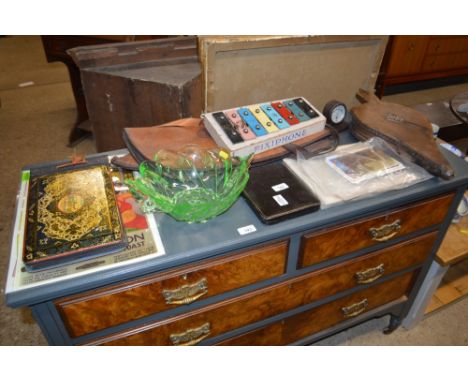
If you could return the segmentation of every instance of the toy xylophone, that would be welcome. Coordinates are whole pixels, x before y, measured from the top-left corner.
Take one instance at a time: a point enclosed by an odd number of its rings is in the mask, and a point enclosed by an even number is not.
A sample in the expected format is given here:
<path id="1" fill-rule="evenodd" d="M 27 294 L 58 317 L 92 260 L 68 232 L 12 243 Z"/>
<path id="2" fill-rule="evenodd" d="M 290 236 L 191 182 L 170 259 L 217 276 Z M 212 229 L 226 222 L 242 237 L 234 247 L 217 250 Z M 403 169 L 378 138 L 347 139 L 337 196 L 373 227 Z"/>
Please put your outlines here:
<path id="1" fill-rule="evenodd" d="M 227 149 L 237 156 L 243 156 L 255 153 L 259 153 L 300 139 L 308 135 L 322 131 L 325 126 L 325 117 L 320 113 L 303 97 L 294 98 L 257 104 L 203 114 L 205 126 L 212 137 L 219 146 Z"/>

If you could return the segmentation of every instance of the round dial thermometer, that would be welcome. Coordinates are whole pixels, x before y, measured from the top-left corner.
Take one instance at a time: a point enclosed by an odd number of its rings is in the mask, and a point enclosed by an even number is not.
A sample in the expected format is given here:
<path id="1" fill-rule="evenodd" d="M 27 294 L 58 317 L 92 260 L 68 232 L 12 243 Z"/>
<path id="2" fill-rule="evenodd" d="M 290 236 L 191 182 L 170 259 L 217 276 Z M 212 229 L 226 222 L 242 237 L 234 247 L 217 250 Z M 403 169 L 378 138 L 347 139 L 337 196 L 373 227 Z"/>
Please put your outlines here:
<path id="1" fill-rule="evenodd" d="M 339 101 L 334 100 L 329 102 L 325 105 L 323 111 L 323 115 L 327 118 L 327 123 L 340 130 L 347 127 L 347 123 L 349 118 L 347 107 L 344 103 Z"/>

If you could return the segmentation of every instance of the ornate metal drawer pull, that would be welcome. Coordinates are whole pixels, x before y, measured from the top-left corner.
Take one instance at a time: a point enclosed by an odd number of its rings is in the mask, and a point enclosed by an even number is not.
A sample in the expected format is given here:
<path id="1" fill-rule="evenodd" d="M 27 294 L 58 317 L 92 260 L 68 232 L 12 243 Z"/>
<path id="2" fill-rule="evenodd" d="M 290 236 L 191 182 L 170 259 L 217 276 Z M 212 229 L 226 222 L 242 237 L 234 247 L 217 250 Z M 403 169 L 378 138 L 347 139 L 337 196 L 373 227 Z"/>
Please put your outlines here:
<path id="1" fill-rule="evenodd" d="M 163 290 L 162 293 L 163 297 L 165 298 L 166 304 L 174 304 L 179 305 L 188 304 L 196 300 L 208 292 L 208 287 L 206 278 L 203 278 L 197 282 L 193 284 L 188 285 L 184 285 L 177 289 L 171 290 Z"/>
<path id="2" fill-rule="evenodd" d="M 197 328 L 189 329 L 183 333 L 177 334 L 171 334 L 170 339 L 173 345 L 186 346 L 194 345 L 200 342 L 204 339 L 210 335 L 210 323 L 206 323 L 201 326 Z"/>
<path id="3" fill-rule="evenodd" d="M 363 300 L 357 303 L 351 305 L 347 307 L 342 307 L 341 309 L 344 316 L 348 318 L 356 316 L 360 314 L 366 310 L 368 306 L 368 301 L 367 299 L 363 299 Z"/>
<path id="4" fill-rule="evenodd" d="M 401 227 L 401 220 L 397 219 L 392 223 L 383 225 L 377 228 L 373 227 L 368 230 L 373 240 L 381 242 L 389 240 L 393 237 L 400 231 Z"/>
<path id="5" fill-rule="evenodd" d="M 384 265 L 383 263 L 379 265 L 378 266 L 361 271 L 356 272 L 355 275 L 356 280 L 358 284 L 365 284 L 370 283 L 376 280 L 381 277 L 384 273 L 385 269 L 384 270 Z"/>

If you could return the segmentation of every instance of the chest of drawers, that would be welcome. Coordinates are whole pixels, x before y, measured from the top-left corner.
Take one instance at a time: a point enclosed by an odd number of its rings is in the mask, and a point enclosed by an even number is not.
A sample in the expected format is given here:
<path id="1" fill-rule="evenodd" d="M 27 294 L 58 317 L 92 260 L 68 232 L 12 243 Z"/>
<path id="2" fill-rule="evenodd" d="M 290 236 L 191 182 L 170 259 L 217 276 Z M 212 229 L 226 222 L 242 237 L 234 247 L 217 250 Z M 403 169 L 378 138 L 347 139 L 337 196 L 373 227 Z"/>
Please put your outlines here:
<path id="1" fill-rule="evenodd" d="M 50 344 L 69 345 L 270 345 L 307 344 L 371 318 L 389 315 L 390 322 L 387 333 L 396 328 L 409 310 L 468 182 L 467 164 L 451 154 L 445 153 L 457 173 L 451 181 L 433 179 L 403 190 L 389 192 L 363 200 L 351 202 L 268 226 L 261 223 L 242 198 L 226 213 L 204 224 L 189 224 L 178 222 L 163 214 L 155 215 L 167 254 L 153 259 L 58 282 L 7 295 L 7 303 L 12 307 L 29 305 Z M 255 226 L 253 233 L 239 235 L 238 227 Z"/>
<path id="2" fill-rule="evenodd" d="M 429 80 L 440 78 L 464 76 L 468 73 L 468 38 L 465 36 L 434 35 L 430 36 L 413 35 L 411 36 L 390 36 L 380 70 L 379 77 L 376 85 L 377 93 L 382 97 L 386 86 L 409 83 L 411 82 Z"/>

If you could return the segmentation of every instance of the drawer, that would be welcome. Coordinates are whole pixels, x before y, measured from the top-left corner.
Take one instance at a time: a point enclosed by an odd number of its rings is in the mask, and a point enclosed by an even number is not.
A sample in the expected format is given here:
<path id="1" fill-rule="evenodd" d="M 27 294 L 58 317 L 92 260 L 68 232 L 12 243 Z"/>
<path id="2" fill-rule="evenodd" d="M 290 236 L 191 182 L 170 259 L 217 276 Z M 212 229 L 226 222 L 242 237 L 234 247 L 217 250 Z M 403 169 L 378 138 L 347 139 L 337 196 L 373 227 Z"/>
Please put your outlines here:
<path id="1" fill-rule="evenodd" d="M 431 233 L 419 238 L 331 267 L 303 275 L 299 277 L 229 300 L 172 318 L 145 325 L 92 342 L 92 344 L 131 345 L 166 345 L 197 342 L 208 336 L 212 337 L 284 312 L 362 284 L 371 284 L 379 278 L 424 262 L 436 238 L 436 233 Z"/>
<path id="2" fill-rule="evenodd" d="M 468 39 L 466 36 L 452 37 L 446 36 L 448 37 L 444 37 L 431 39 L 426 52 L 426 55 L 440 54 L 444 54 L 458 52 L 462 52 L 468 50 Z"/>
<path id="3" fill-rule="evenodd" d="M 112 287 L 108 287 L 54 301 L 56 306 L 71 336 L 76 337 L 173 308 L 180 305 L 189 304 L 196 300 L 200 300 L 264 280 L 280 276 L 285 272 L 286 267 L 289 241 L 283 241 L 210 260 L 204 261 L 188 267 L 182 267 L 174 270 L 135 280 Z"/>
<path id="4" fill-rule="evenodd" d="M 401 298 L 407 299 L 418 274 L 418 270 L 393 279 L 384 283 L 365 289 L 327 304 L 291 317 L 284 321 L 283 337 L 282 338 L 283 344 L 289 344 L 333 326 L 350 318 L 359 316 L 361 314 Z"/>
<path id="5" fill-rule="evenodd" d="M 462 69 L 466 70 L 468 63 L 468 52 L 460 52 L 458 53 L 453 53 L 442 55 L 437 55 L 427 56 L 424 60 L 422 66 L 421 72 L 430 72 L 446 70 L 458 69 Z"/>
<path id="6" fill-rule="evenodd" d="M 408 75 L 419 72 L 426 48 L 429 42 L 429 38 L 425 36 L 398 36 L 394 37 L 388 64 L 386 71 L 386 75 L 389 77 L 394 77 Z"/>
<path id="7" fill-rule="evenodd" d="M 271 346 L 286 345 L 331 327 L 349 318 L 357 316 L 363 313 L 406 296 L 410 290 L 416 275 L 411 272 L 381 284 L 371 287 L 305 312 L 295 315 L 261 328 L 224 340 L 216 345 L 223 346 Z"/>
<path id="8" fill-rule="evenodd" d="M 299 269 L 308 266 L 364 248 L 441 223 L 445 217 L 454 195 L 449 194 L 376 216 L 364 219 L 341 226 L 329 228 L 324 230 L 307 234 L 302 237 L 298 262 Z"/>
<path id="9" fill-rule="evenodd" d="M 216 344 L 218 346 L 267 346 L 282 345 L 283 343 L 282 337 L 283 337 L 282 331 L 283 333 L 284 320 L 259 329 L 253 330 L 235 337 L 225 340 Z"/>

